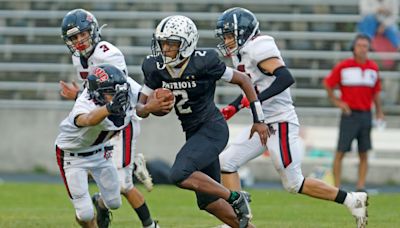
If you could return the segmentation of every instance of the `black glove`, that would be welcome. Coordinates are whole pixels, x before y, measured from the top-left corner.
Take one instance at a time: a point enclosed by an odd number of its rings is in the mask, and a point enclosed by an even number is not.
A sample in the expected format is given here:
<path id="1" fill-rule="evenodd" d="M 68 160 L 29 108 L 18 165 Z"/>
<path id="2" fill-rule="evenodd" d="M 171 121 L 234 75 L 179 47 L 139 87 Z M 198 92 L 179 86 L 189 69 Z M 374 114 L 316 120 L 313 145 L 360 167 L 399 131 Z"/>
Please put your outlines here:
<path id="1" fill-rule="evenodd" d="M 128 101 L 128 91 L 118 91 L 114 96 L 111 102 L 107 103 L 106 106 L 107 109 L 109 113 L 114 114 L 121 115 L 119 114 L 124 114 L 123 112 L 125 111 L 123 107 L 127 105 Z"/>

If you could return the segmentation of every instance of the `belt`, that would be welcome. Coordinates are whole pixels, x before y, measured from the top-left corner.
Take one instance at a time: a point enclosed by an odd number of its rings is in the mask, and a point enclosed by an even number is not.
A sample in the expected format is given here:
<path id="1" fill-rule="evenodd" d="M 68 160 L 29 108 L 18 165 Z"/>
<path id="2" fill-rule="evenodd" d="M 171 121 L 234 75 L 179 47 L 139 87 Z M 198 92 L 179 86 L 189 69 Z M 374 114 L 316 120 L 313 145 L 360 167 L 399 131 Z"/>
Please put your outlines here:
<path id="1" fill-rule="evenodd" d="M 90 156 L 102 151 L 103 149 L 104 148 L 98 148 L 100 149 L 95 149 L 97 150 L 81 153 L 65 153 L 68 154 L 69 156 L 84 157 Z M 108 151 L 113 150 L 113 146 L 105 146 L 104 149 L 105 151 Z"/>

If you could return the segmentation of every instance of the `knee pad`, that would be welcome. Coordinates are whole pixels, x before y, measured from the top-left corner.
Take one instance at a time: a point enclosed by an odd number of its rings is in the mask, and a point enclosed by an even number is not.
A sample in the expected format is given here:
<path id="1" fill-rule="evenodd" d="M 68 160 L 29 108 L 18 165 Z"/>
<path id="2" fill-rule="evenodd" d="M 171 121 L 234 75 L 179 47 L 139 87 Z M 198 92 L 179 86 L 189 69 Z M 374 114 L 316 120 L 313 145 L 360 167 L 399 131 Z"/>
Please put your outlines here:
<path id="1" fill-rule="evenodd" d="M 121 197 L 117 197 L 107 201 L 104 201 L 104 202 L 107 207 L 108 208 L 112 210 L 118 209 L 121 205 L 122 204 Z"/>
<path id="2" fill-rule="evenodd" d="M 301 173 L 301 171 L 299 172 L 294 172 L 286 170 L 284 170 L 281 174 L 281 178 L 283 186 L 285 189 L 287 191 L 294 194 L 298 193 L 302 186 L 304 181 L 304 177 Z"/>
<path id="3" fill-rule="evenodd" d="M 121 185 L 120 190 L 122 194 L 125 194 L 129 192 L 134 186 L 132 182 L 130 183 L 121 183 Z"/>
<path id="4" fill-rule="evenodd" d="M 239 164 L 235 164 L 234 161 L 230 160 L 232 161 L 224 161 L 220 160 L 221 170 L 221 172 L 226 173 L 232 173 L 237 172 L 240 167 Z"/>
<path id="5" fill-rule="evenodd" d="M 290 182 L 283 182 L 283 187 L 284 185 L 285 190 L 293 194 L 297 194 L 301 188 L 304 180 L 304 177 L 303 179 Z"/>
<path id="6" fill-rule="evenodd" d="M 76 217 L 81 221 L 86 222 L 91 221 L 94 217 L 94 211 L 93 207 L 84 207 L 86 208 L 77 209 L 76 212 Z"/>
<path id="7" fill-rule="evenodd" d="M 121 181 L 120 186 L 121 184 L 121 188 L 120 190 L 122 194 L 124 194 L 130 191 L 133 187 L 132 177 L 129 182 L 129 180 L 123 181 Z"/>
<path id="8" fill-rule="evenodd" d="M 133 182 L 132 174 L 133 170 L 133 164 L 130 165 L 123 168 L 118 169 L 118 173 L 120 185 L 120 192 L 123 194 L 127 193 L 130 190 L 134 187 Z"/>

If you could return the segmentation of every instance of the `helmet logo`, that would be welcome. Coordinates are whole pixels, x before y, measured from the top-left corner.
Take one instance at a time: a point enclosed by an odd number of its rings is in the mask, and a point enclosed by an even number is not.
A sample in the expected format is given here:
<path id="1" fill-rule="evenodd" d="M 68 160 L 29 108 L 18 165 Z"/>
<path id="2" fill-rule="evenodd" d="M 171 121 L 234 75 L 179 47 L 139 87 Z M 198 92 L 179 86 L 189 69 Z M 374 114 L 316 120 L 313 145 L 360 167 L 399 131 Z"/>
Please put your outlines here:
<path id="1" fill-rule="evenodd" d="M 105 70 L 101 68 L 96 68 L 94 74 L 99 80 L 101 82 L 107 81 L 109 78 L 109 76 Z"/>
<path id="2" fill-rule="evenodd" d="M 92 15 L 88 14 L 87 13 L 86 19 L 87 21 L 92 22 L 93 22 L 93 18 Z"/>

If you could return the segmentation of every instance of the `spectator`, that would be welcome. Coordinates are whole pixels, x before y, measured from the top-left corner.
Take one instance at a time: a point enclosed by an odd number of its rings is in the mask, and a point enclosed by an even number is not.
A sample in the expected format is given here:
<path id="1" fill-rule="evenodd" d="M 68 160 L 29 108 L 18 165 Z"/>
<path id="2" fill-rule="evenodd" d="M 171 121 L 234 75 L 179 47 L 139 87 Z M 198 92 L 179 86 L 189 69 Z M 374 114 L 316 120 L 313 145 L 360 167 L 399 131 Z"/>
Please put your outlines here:
<path id="1" fill-rule="evenodd" d="M 372 103 L 375 102 L 376 118 L 381 121 L 384 117 L 381 106 L 379 95 L 381 87 L 377 64 L 372 60 L 368 59 L 368 52 L 370 45 L 370 40 L 368 36 L 360 34 L 354 39 L 352 48 L 354 58 L 346 59 L 338 63 L 324 80 L 324 85 L 330 99 L 334 105 L 340 108 L 342 112 L 340 124 L 340 129 L 338 145 L 333 166 L 333 170 L 335 186 L 340 186 L 342 160 L 346 152 L 350 151 L 353 139 L 357 139 L 360 164 L 359 162 L 357 189 L 364 192 L 368 165 L 367 162 L 367 152 L 371 147 L 371 140 L 370 135 L 372 123 L 372 117 L 371 113 Z M 341 98 L 336 97 L 333 91 L 335 87 L 339 87 L 341 91 Z"/>
<path id="2" fill-rule="evenodd" d="M 398 28 L 396 23 L 398 19 L 398 13 L 399 5 L 397 0 L 359 0 L 359 11 L 362 17 L 361 21 L 358 24 L 358 32 L 360 33 L 367 34 L 371 39 L 378 35 L 382 35 L 388 39 L 396 49 L 400 50 L 400 44 L 398 34 Z"/>

